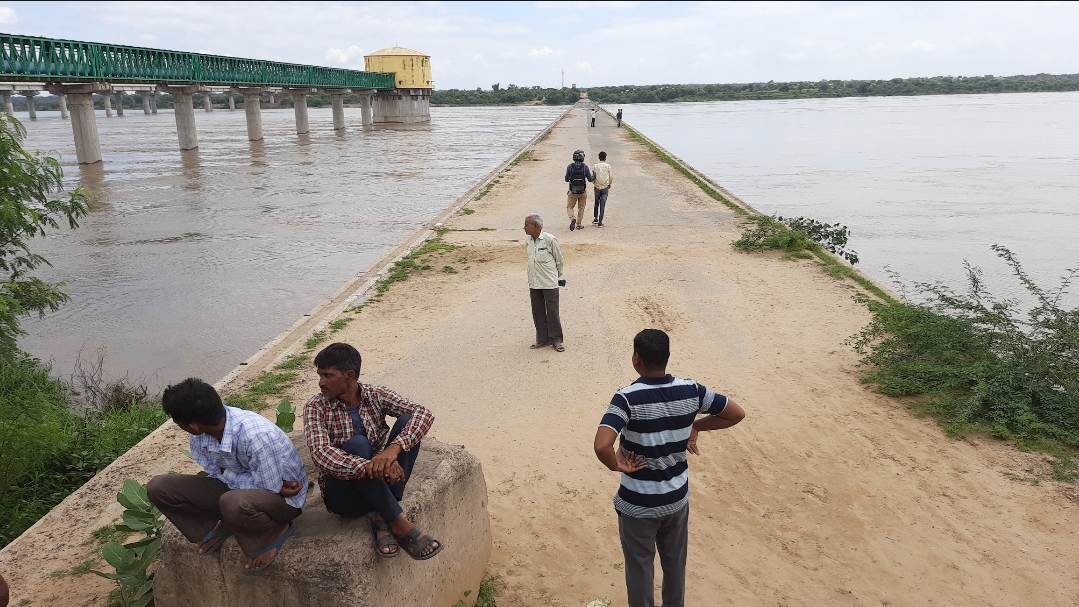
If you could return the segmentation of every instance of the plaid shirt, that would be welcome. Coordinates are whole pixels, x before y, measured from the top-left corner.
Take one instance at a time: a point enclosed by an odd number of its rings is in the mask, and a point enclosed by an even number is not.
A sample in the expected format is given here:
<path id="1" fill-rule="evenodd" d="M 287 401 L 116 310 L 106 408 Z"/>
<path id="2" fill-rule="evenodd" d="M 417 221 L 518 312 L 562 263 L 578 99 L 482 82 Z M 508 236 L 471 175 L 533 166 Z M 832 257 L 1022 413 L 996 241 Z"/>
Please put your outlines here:
<path id="1" fill-rule="evenodd" d="M 336 398 L 330 399 L 320 393 L 309 400 L 304 410 L 304 428 L 313 463 L 320 473 L 319 478 L 320 487 L 324 488 L 324 476 L 329 475 L 345 480 L 364 478 L 368 460 L 343 451 L 340 446 L 356 434 L 351 417 L 344 402 Z M 375 453 L 385 450 L 390 429 L 385 419 L 387 415 L 398 417 L 403 414 L 410 414 L 411 418 L 402 431 L 394 440 L 403 450 L 409 451 L 417 445 L 429 430 L 434 420 L 433 414 L 426 408 L 387 388 L 359 383 L 359 414 L 364 427 L 364 431 Z"/>
<path id="2" fill-rule="evenodd" d="M 303 508 L 306 498 L 308 481 L 306 471 L 297 451 L 284 431 L 259 414 L 226 406 L 226 421 L 221 441 L 206 433 L 189 437 L 189 444 L 192 458 L 205 469 L 209 477 L 221 480 L 231 489 L 262 489 L 275 493 L 280 492 L 284 480 L 297 481 L 301 484 L 300 493 L 284 500 L 295 508 Z"/>

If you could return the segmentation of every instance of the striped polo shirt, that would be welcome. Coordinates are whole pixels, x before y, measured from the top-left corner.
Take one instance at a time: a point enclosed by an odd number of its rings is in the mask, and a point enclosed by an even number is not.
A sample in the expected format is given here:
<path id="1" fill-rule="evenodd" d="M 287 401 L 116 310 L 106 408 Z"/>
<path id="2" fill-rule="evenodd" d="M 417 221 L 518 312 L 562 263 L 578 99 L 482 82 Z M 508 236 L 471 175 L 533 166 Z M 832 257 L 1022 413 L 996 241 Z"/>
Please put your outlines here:
<path id="1" fill-rule="evenodd" d="M 621 448 L 644 458 L 642 470 L 629 474 L 622 473 L 620 487 L 614 501 L 615 508 L 620 513 L 637 518 L 659 518 L 677 512 L 687 504 L 689 497 L 687 453 L 686 449 L 693 422 L 698 414 L 719 415 L 727 405 L 727 398 L 692 380 L 667 375 L 663 377 L 642 377 L 615 394 L 600 424 L 621 433 Z"/>

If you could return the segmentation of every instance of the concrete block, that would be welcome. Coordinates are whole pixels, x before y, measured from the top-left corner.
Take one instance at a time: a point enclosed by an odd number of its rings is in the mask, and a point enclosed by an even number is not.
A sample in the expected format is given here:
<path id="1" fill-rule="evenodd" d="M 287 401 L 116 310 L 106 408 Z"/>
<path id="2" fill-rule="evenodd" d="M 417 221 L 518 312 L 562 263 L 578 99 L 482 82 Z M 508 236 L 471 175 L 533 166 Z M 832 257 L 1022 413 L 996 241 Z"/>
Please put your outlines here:
<path id="1" fill-rule="evenodd" d="M 403 552 L 391 559 L 376 555 L 368 517 L 348 519 L 327 512 L 316 487 L 311 491 L 303 514 L 296 519 L 297 529 L 271 566 L 256 575 L 244 570 L 246 559 L 233 539 L 215 554 L 202 555 L 170 524 L 166 525 L 160 559 L 155 568 L 155 594 L 157 607 L 371 607 L 380 606 L 423 607 L 451 607 L 461 600 L 472 606 L 492 549 L 486 485 L 479 461 L 460 446 L 443 444 L 429 437 L 424 440 L 402 503 L 405 515 L 422 530 L 445 543 L 443 551 L 431 559 L 416 562 Z M 299 450 L 309 465 L 306 446 Z"/>

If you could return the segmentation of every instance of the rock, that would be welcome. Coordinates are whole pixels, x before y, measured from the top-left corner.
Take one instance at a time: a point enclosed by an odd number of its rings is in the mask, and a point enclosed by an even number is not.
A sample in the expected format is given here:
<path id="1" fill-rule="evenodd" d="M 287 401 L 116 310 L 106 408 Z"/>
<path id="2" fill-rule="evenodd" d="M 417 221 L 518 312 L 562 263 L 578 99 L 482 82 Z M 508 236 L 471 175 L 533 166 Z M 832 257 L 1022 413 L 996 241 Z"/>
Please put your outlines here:
<path id="1" fill-rule="evenodd" d="M 405 515 L 422 530 L 443 542 L 445 548 L 434 558 L 416 562 L 402 551 L 396 558 L 382 558 L 375 553 L 368 517 L 348 519 L 327 512 L 316 485 L 310 492 L 303 514 L 295 520 L 298 528 L 270 567 L 255 575 L 244 570 L 245 558 L 235 541 L 228 541 L 219 552 L 203 556 L 169 523 L 164 530 L 161 556 L 155 567 L 155 595 L 157 607 L 362 607 L 389 606 L 412 607 L 451 607 L 461 600 L 472 606 L 492 549 L 486 487 L 480 462 L 460 446 L 443 444 L 429 437 L 424 440 L 402 502 Z"/>

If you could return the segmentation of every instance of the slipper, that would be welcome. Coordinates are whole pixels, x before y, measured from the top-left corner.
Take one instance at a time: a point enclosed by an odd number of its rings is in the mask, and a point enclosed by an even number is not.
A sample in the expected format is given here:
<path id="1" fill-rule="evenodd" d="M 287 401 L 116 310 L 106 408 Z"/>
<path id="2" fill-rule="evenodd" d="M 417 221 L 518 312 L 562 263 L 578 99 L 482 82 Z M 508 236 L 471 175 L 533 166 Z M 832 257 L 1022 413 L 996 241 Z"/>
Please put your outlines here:
<path id="1" fill-rule="evenodd" d="M 248 570 L 249 573 L 256 573 L 265 569 L 274 561 L 280 552 L 282 546 L 295 530 L 295 525 L 294 521 L 290 521 L 285 532 L 280 535 L 277 539 L 263 547 L 252 557 L 254 559 L 271 550 L 277 550 L 269 561 L 262 565 L 253 569 Z"/>
<path id="2" fill-rule="evenodd" d="M 564 345 L 560 342 L 557 343 L 553 345 L 556 351 L 560 352 L 564 352 L 566 350 L 565 349 Z"/>
<path id="3" fill-rule="evenodd" d="M 215 539 L 219 540 L 205 551 L 199 554 L 210 554 L 220 549 L 225 542 L 233 533 L 229 530 L 217 530 L 215 529 L 206 534 L 201 543 L 205 546 L 205 543 Z"/>
<path id="4" fill-rule="evenodd" d="M 541 343 L 537 342 L 529 346 L 531 350 L 532 349 L 537 349 L 544 348 L 550 346 L 550 342 L 545 342 Z"/>
<path id="5" fill-rule="evenodd" d="M 421 532 L 417 527 L 414 526 L 404 537 L 399 538 L 399 546 L 407 552 L 409 556 L 416 560 L 425 560 L 431 558 L 439 553 L 443 549 L 443 544 L 439 541 Z M 423 549 L 429 546 L 432 542 L 436 542 L 438 546 L 428 554 L 424 555 L 422 553 Z"/>
<path id="6" fill-rule="evenodd" d="M 378 554 L 385 558 L 391 558 L 396 557 L 399 553 L 398 544 L 397 540 L 393 534 L 389 525 L 384 521 L 372 518 L 370 522 L 375 538 L 375 549 Z M 385 553 L 382 549 L 388 546 L 394 546 L 393 550 Z M 389 535 L 381 536 L 377 535 L 380 532 L 387 532 Z"/>
<path id="7" fill-rule="evenodd" d="M 570 225 L 569 229 L 571 230 L 569 231 L 574 231 L 576 227 L 576 219 L 571 219 Z"/>

